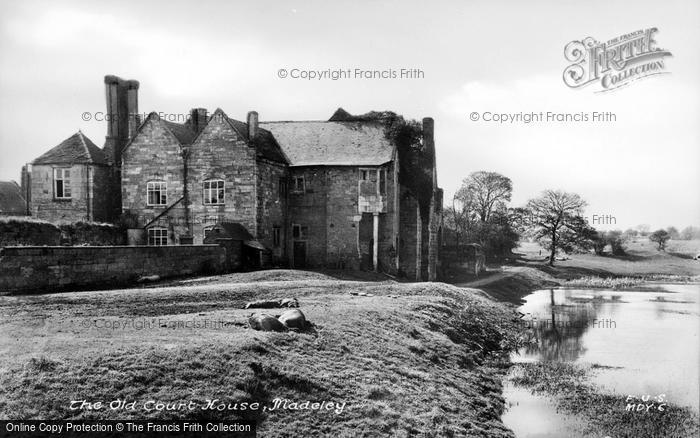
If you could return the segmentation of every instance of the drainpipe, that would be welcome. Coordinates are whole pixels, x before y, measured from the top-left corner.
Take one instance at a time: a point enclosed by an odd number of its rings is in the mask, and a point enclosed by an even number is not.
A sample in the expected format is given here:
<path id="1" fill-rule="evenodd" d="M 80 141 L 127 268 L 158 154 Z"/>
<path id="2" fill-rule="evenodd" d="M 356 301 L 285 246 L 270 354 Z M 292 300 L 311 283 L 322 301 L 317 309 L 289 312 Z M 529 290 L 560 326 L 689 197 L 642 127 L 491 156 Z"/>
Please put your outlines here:
<path id="1" fill-rule="evenodd" d="M 91 203 L 92 199 L 90 191 L 91 187 L 90 178 L 90 167 L 87 163 L 85 166 L 86 184 L 86 197 L 87 217 L 87 221 L 91 221 Z"/>
<path id="2" fill-rule="evenodd" d="M 374 240 L 373 249 L 373 267 L 375 272 L 378 272 L 378 258 L 379 236 L 379 213 L 374 211 L 373 216 L 373 242 Z"/>
<path id="3" fill-rule="evenodd" d="M 190 204 L 189 200 L 188 179 L 188 164 L 189 150 L 187 147 L 183 147 L 182 153 L 183 161 L 183 196 L 185 215 L 185 225 L 188 231 L 189 237 L 193 238 L 193 234 L 192 225 L 190 221 L 190 212 L 189 208 Z"/>
<path id="4" fill-rule="evenodd" d="M 416 281 L 422 281 L 422 224 L 420 208 L 420 204 L 421 203 L 417 202 L 416 209 Z"/>

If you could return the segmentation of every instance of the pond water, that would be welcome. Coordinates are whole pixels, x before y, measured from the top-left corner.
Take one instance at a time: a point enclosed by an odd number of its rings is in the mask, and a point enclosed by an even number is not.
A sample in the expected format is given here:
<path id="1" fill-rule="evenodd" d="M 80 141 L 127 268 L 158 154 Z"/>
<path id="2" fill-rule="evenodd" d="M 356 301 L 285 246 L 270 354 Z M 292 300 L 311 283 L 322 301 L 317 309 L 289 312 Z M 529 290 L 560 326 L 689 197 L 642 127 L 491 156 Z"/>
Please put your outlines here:
<path id="1" fill-rule="evenodd" d="M 596 366 L 592 381 L 607 392 L 620 394 L 623 399 L 627 395 L 652 397 L 663 394 L 669 403 L 698 409 L 699 402 L 700 316 L 700 286 L 692 284 L 652 284 L 652 290 L 638 291 L 557 289 L 536 291 L 525 298 L 525 302 L 519 309 L 524 315 L 523 326 L 532 328 L 533 343 L 512 356 L 513 362 L 552 361 L 564 361 Z M 506 384 L 504 393 L 509 407 L 502 420 L 520 437 L 537 436 L 562 436 L 553 431 L 542 431 L 542 421 L 535 426 L 527 426 L 535 418 L 532 406 L 538 405 L 542 417 L 558 416 L 554 408 L 519 388 Z M 566 427 L 568 420 L 554 420 L 550 418 L 548 423 L 555 423 L 554 428 Z"/>

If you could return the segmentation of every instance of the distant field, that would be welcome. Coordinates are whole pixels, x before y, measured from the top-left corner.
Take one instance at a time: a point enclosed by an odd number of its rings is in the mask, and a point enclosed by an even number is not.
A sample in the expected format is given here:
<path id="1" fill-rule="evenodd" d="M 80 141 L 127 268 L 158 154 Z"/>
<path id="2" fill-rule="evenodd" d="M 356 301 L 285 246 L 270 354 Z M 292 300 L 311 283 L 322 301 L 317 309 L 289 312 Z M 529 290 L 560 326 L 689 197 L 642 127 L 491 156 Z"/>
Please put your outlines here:
<path id="1" fill-rule="evenodd" d="M 574 278 L 584 276 L 640 276 L 656 274 L 669 275 L 691 276 L 700 275 L 700 261 L 692 260 L 694 256 L 700 253 L 700 240 L 685 241 L 681 240 L 670 240 L 665 251 L 658 251 L 654 243 L 645 238 L 637 238 L 627 243 L 627 256 L 613 256 L 609 255 L 599 256 L 592 254 L 575 254 L 564 256 L 568 260 L 556 261 L 554 269 L 546 267 L 545 258 L 549 254 L 536 243 L 528 242 L 523 242 L 515 252 L 519 253 L 526 264 L 534 266 L 542 265 L 545 271 L 555 276 L 565 278 Z"/>

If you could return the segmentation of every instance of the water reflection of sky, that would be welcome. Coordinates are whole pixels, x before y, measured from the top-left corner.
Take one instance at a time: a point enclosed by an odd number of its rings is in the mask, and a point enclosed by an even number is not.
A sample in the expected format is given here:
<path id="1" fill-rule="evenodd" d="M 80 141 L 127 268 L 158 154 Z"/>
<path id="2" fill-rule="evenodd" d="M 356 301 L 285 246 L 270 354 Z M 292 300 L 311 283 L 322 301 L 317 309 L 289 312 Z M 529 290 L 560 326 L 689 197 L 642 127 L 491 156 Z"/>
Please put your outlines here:
<path id="1" fill-rule="evenodd" d="M 699 391 L 698 362 L 700 355 L 699 325 L 700 321 L 699 285 L 665 285 L 666 292 L 634 292 L 560 289 L 537 291 L 526 298 L 526 302 L 519 310 L 526 315 L 524 319 L 530 327 L 531 345 L 522 349 L 519 356 L 514 356 L 515 361 L 552 360 L 597 364 L 607 367 L 596 370 L 594 381 L 610 391 L 637 396 L 665 394 L 670 402 L 698 408 Z"/>

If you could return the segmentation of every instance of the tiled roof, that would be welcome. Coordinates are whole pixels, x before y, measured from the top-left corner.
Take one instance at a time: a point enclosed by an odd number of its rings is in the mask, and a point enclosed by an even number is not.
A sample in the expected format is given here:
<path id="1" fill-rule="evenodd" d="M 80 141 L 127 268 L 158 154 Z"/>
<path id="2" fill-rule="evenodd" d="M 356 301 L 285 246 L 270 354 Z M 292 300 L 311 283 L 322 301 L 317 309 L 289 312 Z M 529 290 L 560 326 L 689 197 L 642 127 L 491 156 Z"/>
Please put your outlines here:
<path id="1" fill-rule="evenodd" d="M 235 240 L 245 241 L 254 240 L 254 238 L 250 232 L 241 224 L 236 222 L 222 222 L 217 224 L 216 224 L 205 240 L 212 241 L 218 238 L 229 238 Z"/>
<path id="2" fill-rule="evenodd" d="M 298 122 L 290 121 L 286 122 L 261 122 L 260 125 L 271 131 L 285 154 L 289 159 L 291 166 L 329 165 L 344 166 L 380 165 L 392 161 L 394 150 L 392 143 L 386 137 L 383 123 L 377 121 L 302 121 Z"/>
<path id="3" fill-rule="evenodd" d="M 26 203 L 21 193 L 21 189 L 17 183 L 13 181 L 0 181 L 0 215 L 26 215 Z"/>
<path id="4" fill-rule="evenodd" d="M 79 130 L 77 133 L 68 138 L 33 161 L 33 164 L 97 164 L 102 165 L 107 163 L 104 152 Z"/>
<path id="5" fill-rule="evenodd" d="M 193 130 L 186 124 L 180 124 L 163 120 L 162 122 L 178 140 L 182 145 L 187 145 L 192 143 L 198 134 Z"/>

